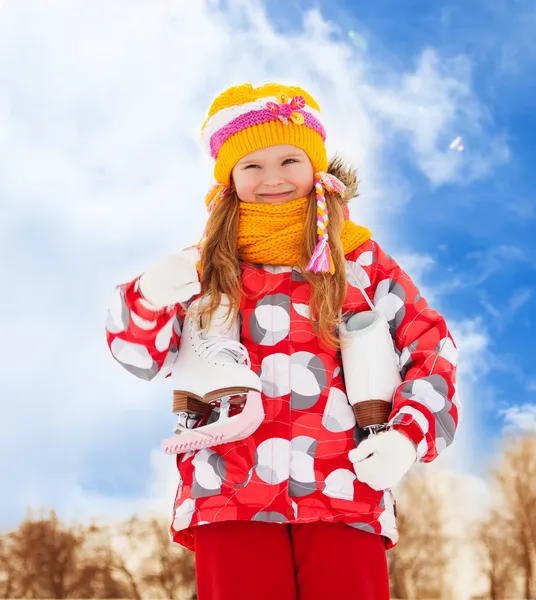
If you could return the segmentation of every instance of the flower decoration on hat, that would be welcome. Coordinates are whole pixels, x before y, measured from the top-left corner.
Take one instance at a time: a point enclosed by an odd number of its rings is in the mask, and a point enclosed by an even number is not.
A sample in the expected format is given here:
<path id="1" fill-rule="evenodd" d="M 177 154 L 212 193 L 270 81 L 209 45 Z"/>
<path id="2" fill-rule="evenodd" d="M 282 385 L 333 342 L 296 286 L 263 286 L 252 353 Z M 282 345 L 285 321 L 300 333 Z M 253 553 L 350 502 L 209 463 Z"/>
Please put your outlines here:
<path id="1" fill-rule="evenodd" d="M 285 94 L 277 94 L 278 103 L 271 102 L 267 102 L 266 107 L 272 112 L 277 115 L 280 120 L 286 125 L 288 124 L 288 119 L 292 120 L 295 124 L 302 125 L 305 121 L 304 116 L 301 112 L 305 106 L 305 99 L 301 96 L 296 96 L 290 100 Z"/>

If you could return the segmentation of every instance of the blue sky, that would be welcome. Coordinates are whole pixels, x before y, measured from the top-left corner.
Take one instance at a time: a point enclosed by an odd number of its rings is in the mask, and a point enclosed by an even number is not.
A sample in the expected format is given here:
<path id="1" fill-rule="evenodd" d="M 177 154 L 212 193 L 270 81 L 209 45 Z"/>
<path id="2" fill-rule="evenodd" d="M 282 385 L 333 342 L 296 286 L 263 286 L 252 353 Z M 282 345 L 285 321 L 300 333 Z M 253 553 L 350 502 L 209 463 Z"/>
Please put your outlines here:
<path id="1" fill-rule="evenodd" d="M 352 206 L 352 217 L 370 227 L 376 238 L 414 278 L 429 301 L 448 317 L 460 349 L 460 390 L 466 413 L 459 439 L 443 462 L 479 478 L 506 429 L 535 428 L 536 376 L 534 372 L 535 246 L 532 230 L 536 221 L 532 164 L 536 118 L 532 107 L 536 83 L 535 8 L 528 2 L 399 2 L 383 0 L 372 3 L 238 0 L 232 2 L 167 0 L 157 3 L 98 0 L 5 0 L 0 13 L 0 38 L 6 59 L 0 65 L 0 89 L 8 91 L 0 107 L 0 145 L 7 157 L 0 165 L 1 277 L 10 291 L 1 298 L 0 332 L 4 341 L 0 363 L 4 413 L 0 428 L 0 470 L 9 493 L 0 510 L 0 527 L 9 526 L 23 517 L 26 506 L 53 506 L 64 516 L 120 515 L 152 507 L 170 511 L 176 479 L 173 463 L 159 452 L 160 441 L 172 427 L 169 385 L 138 381 L 112 361 L 104 340 L 106 311 L 113 286 L 138 274 L 156 257 L 196 241 L 204 223 L 203 195 L 210 184 L 210 163 L 199 145 L 199 128 L 213 96 L 234 82 L 292 81 L 312 91 L 322 106 L 328 130 L 328 150 L 337 151 L 360 169 L 362 195 Z M 447 147 L 456 136 L 463 136 L 465 149 L 458 154 Z"/>

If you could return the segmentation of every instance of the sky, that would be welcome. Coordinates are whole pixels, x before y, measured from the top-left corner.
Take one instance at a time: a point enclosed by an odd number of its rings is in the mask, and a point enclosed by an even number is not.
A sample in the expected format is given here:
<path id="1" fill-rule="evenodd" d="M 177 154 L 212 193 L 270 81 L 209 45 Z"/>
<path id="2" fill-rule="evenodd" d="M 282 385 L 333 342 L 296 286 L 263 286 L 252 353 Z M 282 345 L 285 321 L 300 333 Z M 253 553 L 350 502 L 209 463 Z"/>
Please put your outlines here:
<path id="1" fill-rule="evenodd" d="M 29 506 L 55 508 L 63 517 L 125 516 L 136 510 L 171 511 L 177 479 L 173 460 L 160 452 L 160 442 L 174 426 L 168 381 L 139 381 L 114 362 L 105 343 L 104 323 L 113 287 L 136 276 L 158 257 L 198 241 L 206 216 L 202 200 L 211 182 L 211 163 L 199 141 L 200 128 L 213 96 L 234 83 L 278 81 L 303 86 L 319 100 L 328 134 L 327 147 L 359 168 L 360 196 L 351 207 L 352 219 L 371 228 L 375 238 L 413 278 L 431 305 L 445 315 L 459 349 L 459 394 L 465 410 L 456 442 L 435 462 L 479 486 L 506 433 L 536 430 L 535 313 L 536 258 L 533 230 L 536 220 L 533 160 L 535 145 L 536 8 L 531 0 L 473 0 L 425 3 L 406 0 L 349 1 L 175 0 L 46 0 L 4 0 L 0 12 L 0 246 L 1 250 L 0 349 L 0 471 L 5 488 L 0 511 L 0 529 L 15 526 Z M 463 151 L 448 148 L 457 137 L 463 137 Z"/>

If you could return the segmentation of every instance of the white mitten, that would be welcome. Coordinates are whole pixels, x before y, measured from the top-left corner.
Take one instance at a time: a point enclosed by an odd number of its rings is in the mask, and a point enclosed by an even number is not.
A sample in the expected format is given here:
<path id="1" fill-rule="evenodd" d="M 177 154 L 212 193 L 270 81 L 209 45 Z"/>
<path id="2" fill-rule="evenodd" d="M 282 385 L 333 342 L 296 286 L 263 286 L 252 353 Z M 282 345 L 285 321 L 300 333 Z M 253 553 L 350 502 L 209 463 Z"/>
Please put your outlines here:
<path id="1" fill-rule="evenodd" d="M 181 302 L 185 302 L 200 292 L 200 285 L 196 265 L 199 255 L 197 248 L 190 248 L 176 254 L 169 255 L 160 259 L 155 263 L 141 276 L 139 284 L 141 293 L 146 300 L 155 306 L 161 308 Z"/>
<path id="2" fill-rule="evenodd" d="M 391 430 L 367 437 L 358 447 L 349 452 L 349 458 L 353 465 L 357 478 L 375 490 L 382 490 L 390 488 L 396 485 L 416 461 L 417 455 L 415 445 L 406 435 L 395 430 Z"/>

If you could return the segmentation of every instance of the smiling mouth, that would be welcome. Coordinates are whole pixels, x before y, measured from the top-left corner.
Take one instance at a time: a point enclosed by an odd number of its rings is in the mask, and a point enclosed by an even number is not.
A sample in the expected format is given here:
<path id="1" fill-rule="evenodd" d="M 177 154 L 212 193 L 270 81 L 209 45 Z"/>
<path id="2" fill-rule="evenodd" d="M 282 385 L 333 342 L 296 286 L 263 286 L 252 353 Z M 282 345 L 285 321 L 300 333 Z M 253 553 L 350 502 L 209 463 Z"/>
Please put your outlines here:
<path id="1" fill-rule="evenodd" d="M 258 194 L 258 196 L 265 198 L 277 199 L 285 197 L 291 194 L 292 193 L 290 190 L 289 192 L 275 193 Z"/>

